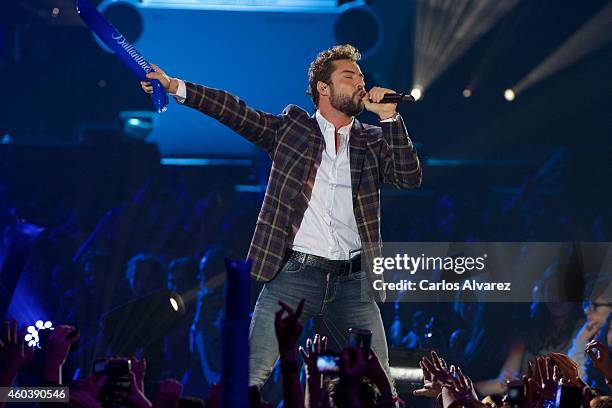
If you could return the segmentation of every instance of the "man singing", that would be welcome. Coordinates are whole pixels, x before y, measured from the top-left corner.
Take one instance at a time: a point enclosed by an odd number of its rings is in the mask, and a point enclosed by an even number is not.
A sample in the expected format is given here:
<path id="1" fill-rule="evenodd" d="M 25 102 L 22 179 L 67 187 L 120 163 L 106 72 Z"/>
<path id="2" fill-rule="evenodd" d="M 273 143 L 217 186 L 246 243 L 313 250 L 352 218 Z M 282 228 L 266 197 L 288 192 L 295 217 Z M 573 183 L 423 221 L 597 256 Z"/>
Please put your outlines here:
<path id="1" fill-rule="evenodd" d="M 361 270 L 361 255 L 368 266 L 380 250 L 380 183 L 388 183 L 402 189 L 420 187 L 421 165 L 395 104 L 380 102 L 390 89 L 375 87 L 366 92 L 363 73 L 357 63 L 361 57 L 357 49 L 350 45 L 342 45 L 320 52 L 309 68 L 309 92 L 317 112 L 311 116 L 302 108 L 289 104 L 279 116 L 250 108 L 244 101 L 226 92 L 170 77 L 153 64 L 156 71 L 146 75 L 150 79 L 157 79 L 177 101 L 216 119 L 267 152 L 272 160 L 272 169 L 248 254 L 254 264 L 251 273 L 254 279 L 266 282 L 257 300 L 250 327 L 250 385 L 262 386 L 270 374 L 279 354 L 275 338 L 274 317 L 281 301 L 294 306 L 302 299 L 306 300 L 301 318 L 302 323 L 321 314 L 337 333 L 345 334 L 350 327 L 372 330 L 372 347 L 389 376 L 388 354 L 384 328 L 376 300 L 384 300 L 384 292 L 362 292 L 362 288 L 372 288 L 366 282 L 381 278 Z M 363 124 L 354 118 L 365 108 L 380 118 L 379 126 Z M 149 82 L 141 82 L 144 92 L 151 93 L 152 87 Z"/>

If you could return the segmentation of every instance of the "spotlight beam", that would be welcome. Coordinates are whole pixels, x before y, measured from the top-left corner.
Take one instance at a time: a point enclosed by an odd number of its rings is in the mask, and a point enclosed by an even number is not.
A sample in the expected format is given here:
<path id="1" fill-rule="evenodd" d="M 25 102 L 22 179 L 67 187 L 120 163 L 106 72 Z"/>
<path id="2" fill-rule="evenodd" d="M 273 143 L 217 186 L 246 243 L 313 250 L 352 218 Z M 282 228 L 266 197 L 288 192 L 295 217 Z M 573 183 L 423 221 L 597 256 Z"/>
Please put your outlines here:
<path id="1" fill-rule="evenodd" d="M 464 0 L 459 0 L 455 2 L 455 11 L 453 11 L 449 5 L 441 7 L 443 13 L 449 14 L 450 21 L 446 23 L 446 30 L 441 30 L 439 29 L 435 31 L 435 36 L 432 41 L 429 42 L 428 46 L 432 46 L 429 54 L 434 56 L 443 50 L 444 44 L 447 44 L 449 38 L 455 30 L 459 21 L 460 17 L 464 15 L 468 2 Z"/>
<path id="2" fill-rule="evenodd" d="M 535 68 L 531 71 L 513 87 L 515 93 L 519 93 L 527 89 L 537 83 L 563 69 L 612 41 L 612 10 L 612 3 L 608 3 L 603 9 L 588 21 L 576 32 Z"/>
<path id="3" fill-rule="evenodd" d="M 413 81 L 425 89 L 459 57 L 483 34 L 487 31 L 504 15 L 514 8 L 520 0 L 417 0 L 414 70 Z"/>
<path id="4" fill-rule="evenodd" d="M 542 7 L 542 3 L 530 3 L 528 7 L 521 7 L 512 19 L 506 19 L 500 27 L 496 28 L 496 32 L 486 50 L 482 55 L 481 60 L 466 87 L 472 90 L 476 89 L 486 72 L 490 71 L 497 60 L 498 53 L 503 49 L 508 47 L 509 38 L 513 38 L 512 33 L 519 27 L 521 22 L 531 13 L 539 14 L 542 11 L 537 8 Z"/>

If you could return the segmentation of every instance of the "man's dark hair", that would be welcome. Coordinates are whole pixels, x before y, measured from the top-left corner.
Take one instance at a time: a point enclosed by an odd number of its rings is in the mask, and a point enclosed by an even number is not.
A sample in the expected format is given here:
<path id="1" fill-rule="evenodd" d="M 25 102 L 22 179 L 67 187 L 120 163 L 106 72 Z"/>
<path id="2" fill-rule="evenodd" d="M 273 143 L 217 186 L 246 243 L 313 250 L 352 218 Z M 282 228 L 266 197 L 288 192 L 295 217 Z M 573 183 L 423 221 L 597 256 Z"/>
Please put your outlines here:
<path id="1" fill-rule="evenodd" d="M 335 68 L 332 61 L 347 59 L 356 62 L 361 59 L 361 55 L 357 49 L 353 46 L 348 44 L 335 46 L 330 49 L 320 52 L 317 56 L 314 61 L 311 62 L 309 70 L 309 86 L 308 93 L 311 97 L 315 107 L 318 107 L 319 99 L 319 94 L 317 88 L 318 80 L 328 84 L 331 82 L 331 76 Z"/>

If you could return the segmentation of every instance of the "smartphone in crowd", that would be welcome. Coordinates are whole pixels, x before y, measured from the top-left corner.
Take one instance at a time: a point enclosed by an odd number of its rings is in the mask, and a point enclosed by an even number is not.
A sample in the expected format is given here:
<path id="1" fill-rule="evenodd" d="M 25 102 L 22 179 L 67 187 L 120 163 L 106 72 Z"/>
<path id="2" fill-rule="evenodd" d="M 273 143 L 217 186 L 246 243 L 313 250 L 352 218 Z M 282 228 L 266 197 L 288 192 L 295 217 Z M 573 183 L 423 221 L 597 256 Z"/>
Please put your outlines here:
<path id="1" fill-rule="evenodd" d="M 336 374 L 340 372 L 340 367 L 341 361 L 340 354 L 336 352 L 331 351 L 327 351 L 318 355 L 316 363 L 318 369 L 320 373 L 325 374 Z"/>
<path id="2" fill-rule="evenodd" d="M 102 391 L 101 399 L 103 407 L 112 407 L 117 408 L 127 406 L 122 403 L 123 398 L 122 395 L 129 390 L 130 384 L 130 380 L 131 362 L 126 359 L 108 358 L 101 358 L 94 361 L 93 371 L 95 375 L 101 376 L 106 374 L 107 380 Z"/>
<path id="3" fill-rule="evenodd" d="M 576 386 L 572 385 L 559 385 L 557 389 L 555 408 L 567 408 L 582 407 L 582 389 Z"/>
<path id="4" fill-rule="evenodd" d="M 520 406 L 524 405 L 524 385 L 522 381 L 518 380 L 508 380 L 507 383 L 507 401 L 509 405 L 513 407 Z"/>

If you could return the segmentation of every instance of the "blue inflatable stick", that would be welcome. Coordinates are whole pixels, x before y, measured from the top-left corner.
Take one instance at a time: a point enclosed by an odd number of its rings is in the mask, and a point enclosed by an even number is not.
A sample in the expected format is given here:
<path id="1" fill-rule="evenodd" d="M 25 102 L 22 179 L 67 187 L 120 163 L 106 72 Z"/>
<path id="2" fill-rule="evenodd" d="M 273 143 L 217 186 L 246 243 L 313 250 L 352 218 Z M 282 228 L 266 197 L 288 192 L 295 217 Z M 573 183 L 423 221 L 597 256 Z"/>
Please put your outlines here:
<path id="1" fill-rule="evenodd" d="M 149 81 L 153 87 L 153 92 L 151 96 L 154 104 L 159 113 L 163 112 L 167 109 L 168 101 L 168 95 L 159 81 L 146 78 L 146 74 L 155 71 L 144 58 L 123 35 L 116 30 L 100 13 L 88 0 L 77 0 L 76 3 L 77 12 L 82 19 L 109 49 L 113 50 L 115 54 L 125 66 L 126 66 L 142 81 Z"/>

